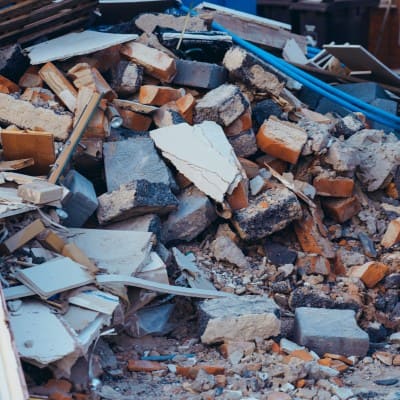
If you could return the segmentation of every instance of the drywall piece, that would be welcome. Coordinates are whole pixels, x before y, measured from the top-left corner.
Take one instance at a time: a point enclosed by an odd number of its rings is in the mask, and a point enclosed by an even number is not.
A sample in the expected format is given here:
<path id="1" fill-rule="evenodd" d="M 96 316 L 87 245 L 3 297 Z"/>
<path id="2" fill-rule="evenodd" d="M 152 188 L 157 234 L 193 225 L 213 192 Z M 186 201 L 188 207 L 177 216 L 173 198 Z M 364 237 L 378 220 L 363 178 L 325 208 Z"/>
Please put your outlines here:
<path id="1" fill-rule="evenodd" d="M 4 296 L 7 301 L 9 300 L 13 300 L 31 296 L 35 295 L 35 292 L 34 292 L 26 286 L 24 285 L 16 285 L 18 286 L 13 286 L 8 288 L 4 288 L 3 290 Z"/>
<path id="2" fill-rule="evenodd" d="M 15 215 L 31 211 L 37 208 L 36 206 L 30 205 L 23 202 L 22 198 L 17 195 L 17 189 L 5 187 L 0 187 L 0 219 L 6 218 Z M 1 176 L 4 177 L 4 172 Z"/>
<path id="3" fill-rule="evenodd" d="M 371 71 L 371 80 L 396 86 L 400 85 L 400 77 L 389 69 L 386 65 L 381 62 L 373 55 L 361 45 L 324 45 L 324 47 L 327 51 L 346 65 L 350 69 L 354 71 Z"/>
<path id="4" fill-rule="evenodd" d="M 100 32 L 89 30 L 81 32 L 75 32 L 64 35 L 54 39 L 31 46 L 25 49 L 28 53 L 32 65 L 42 64 L 50 61 L 61 60 L 80 55 L 91 53 L 108 48 L 112 46 L 136 39 L 139 36 L 135 34 L 117 34 Z"/>
<path id="5" fill-rule="evenodd" d="M 0 285 L 0 383 L 0 399 L 21 400 L 27 400 L 29 396 L 26 385 L 24 375 L 16 349 L 13 336 L 11 334 L 8 322 L 9 318 L 1 287 Z"/>
<path id="6" fill-rule="evenodd" d="M 108 293 L 99 290 L 87 289 L 71 295 L 68 299 L 69 303 L 78 306 L 88 309 L 100 312 L 106 314 L 111 315 L 119 303 L 118 297 Z"/>
<path id="7" fill-rule="evenodd" d="M 38 365 L 43 366 L 63 358 L 73 353 L 77 350 L 77 343 L 72 335 L 56 315 L 52 312 L 50 308 L 38 301 L 24 301 L 17 312 L 10 314 L 10 321 L 11 327 L 16 343 L 19 354 L 24 359 Z"/>
<path id="8" fill-rule="evenodd" d="M 68 239 L 71 242 L 76 244 L 90 259 L 94 261 L 99 268 L 105 269 L 108 273 L 130 275 L 134 275 L 140 271 L 150 260 L 150 254 L 153 243 L 153 234 L 150 232 L 126 231 L 85 229 L 73 229 L 72 227 L 69 231 L 70 235 Z"/>
<path id="9" fill-rule="evenodd" d="M 242 179 L 241 166 L 236 156 L 232 147 L 226 137 L 222 128 L 214 122 L 206 121 L 200 124 L 192 126 L 186 123 L 176 125 L 162 128 L 151 131 L 150 134 L 156 145 L 162 152 L 163 156 L 171 161 L 178 170 L 190 180 L 202 191 L 218 202 L 222 202 L 226 193 L 231 194 Z"/>
<path id="10" fill-rule="evenodd" d="M 68 310 L 63 316 L 63 318 L 67 323 L 73 329 L 78 333 L 82 331 L 86 328 L 98 317 L 99 313 L 95 311 L 87 309 L 82 308 L 77 306 L 71 305 Z"/>
<path id="11" fill-rule="evenodd" d="M 55 294 L 71 289 L 88 284 L 93 282 L 93 278 L 84 267 L 77 263 L 66 257 L 57 257 L 55 259 L 36 266 L 27 268 L 23 270 L 17 270 L 16 275 L 17 279 L 27 286 L 36 293 L 44 298 L 48 298 Z"/>
<path id="12" fill-rule="evenodd" d="M 307 64 L 308 60 L 303 51 L 298 44 L 295 39 L 288 39 L 283 49 L 282 55 L 285 60 L 296 64 L 303 65 Z"/>
<path id="13" fill-rule="evenodd" d="M 231 294 L 214 290 L 197 289 L 178 286 L 163 284 L 129 276 L 123 275 L 108 274 L 106 275 L 97 275 L 96 278 L 98 284 L 102 285 L 121 284 L 149 290 L 162 293 L 167 293 L 177 295 L 200 298 L 215 298 L 232 296 Z"/>
<path id="14" fill-rule="evenodd" d="M 160 257 L 156 252 L 150 252 L 150 259 L 149 263 L 142 268 L 140 272 L 136 274 L 138 278 L 160 283 L 165 284 L 169 284 L 168 274 L 165 263 L 163 261 Z"/>

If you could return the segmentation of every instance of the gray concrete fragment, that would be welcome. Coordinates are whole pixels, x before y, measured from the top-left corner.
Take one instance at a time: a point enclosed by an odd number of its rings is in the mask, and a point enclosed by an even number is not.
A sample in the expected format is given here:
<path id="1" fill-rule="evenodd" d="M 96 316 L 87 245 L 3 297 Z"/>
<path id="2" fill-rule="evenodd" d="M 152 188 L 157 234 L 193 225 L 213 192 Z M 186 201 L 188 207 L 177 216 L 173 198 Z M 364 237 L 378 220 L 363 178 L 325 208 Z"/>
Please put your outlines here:
<path id="1" fill-rule="evenodd" d="M 162 235 L 163 241 L 166 243 L 176 240 L 191 241 L 207 228 L 217 217 L 214 207 L 208 197 L 201 191 L 194 187 L 190 187 L 183 191 L 178 197 L 179 204 L 177 209 L 169 215 L 167 220 L 163 223 Z"/>
<path id="2" fill-rule="evenodd" d="M 234 241 L 227 237 L 220 236 L 213 241 L 211 245 L 211 249 L 216 260 L 229 263 L 240 268 L 249 268 L 250 265 L 242 251 L 236 244 Z"/>
<path id="3" fill-rule="evenodd" d="M 295 318 L 294 338 L 297 343 L 305 346 L 319 354 L 321 356 L 325 353 L 341 354 L 347 356 L 365 356 L 369 347 L 369 339 L 368 334 L 359 328 L 355 319 L 355 311 L 349 310 L 310 308 L 302 307 L 296 309 Z"/>
<path id="4" fill-rule="evenodd" d="M 155 234 L 159 239 L 161 236 L 161 226 L 162 228 L 160 217 L 156 214 L 148 214 L 132 218 L 117 222 L 107 225 L 106 229 L 117 230 L 128 230 L 146 232 L 151 232 Z"/>
<path id="5" fill-rule="evenodd" d="M 152 138 L 139 136 L 127 140 L 104 143 L 103 147 L 107 190 L 110 191 L 117 190 L 122 185 L 137 180 L 144 179 L 150 182 L 158 183 L 171 184 L 171 178 L 167 166 L 158 154 L 156 150 Z"/>
<path id="6" fill-rule="evenodd" d="M 225 83 L 228 78 L 228 72 L 224 67 L 214 64 L 189 60 L 178 59 L 176 61 L 177 73 L 174 78 L 173 83 L 176 85 L 188 86 L 206 89 L 213 89 Z"/>
<path id="7" fill-rule="evenodd" d="M 259 338 L 269 338 L 279 334 L 281 325 L 279 309 L 275 302 L 265 296 L 258 296 L 246 295 L 244 296 L 234 296 L 221 299 L 216 299 L 204 301 L 199 304 L 199 317 L 201 333 L 201 339 L 203 343 L 210 344 L 227 341 L 250 341 Z"/>
<path id="8" fill-rule="evenodd" d="M 250 200 L 247 208 L 235 211 L 233 217 L 232 221 L 241 238 L 245 240 L 257 240 L 283 229 L 293 221 L 302 217 L 302 212 L 300 204 L 296 196 L 285 187 L 278 186 L 274 188 L 266 190 L 255 198 Z"/>
<path id="9" fill-rule="evenodd" d="M 342 142 L 337 140 L 336 139 L 330 147 L 325 159 L 326 162 L 331 165 L 334 170 L 339 172 L 354 171 L 360 162 L 358 150 L 346 142 Z"/>
<path id="10" fill-rule="evenodd" d="M 240 133 L 236 135 L 231 135 L 227 136 L 228 140 L 233 148 L 237 156 L 245 158 L 250 156 L 256 153 L 258 149 L 256 142 L 256 137 L 253 130 L 249 129 Z"/>
<path id="11" fill-rule="evenodd" d="M 100 224 L 106 224 L 112 222 L 120 221 L 132 217 L 150 213 L 165 214 L 177 208 L 178 202 L 168 186 L 162 183 L 154 183 L 144 180 L 138 180 L 127 184 L 121 185 L 118 190 L 106 193 L 98 197 L 99 205 L 97 212 L 97 216 Z"/>
<path id="12" fill-rule="evenodd" d="M 390 174 L 394 174 L 400 162 L 400 141 L 392 134 L 386 134 L 382 131 L 364 129 L 351 136 L 346 142 L 346 144 L 355 148 L 359 155 L 360 163 L 356 173 L 358 178 L 367 191 L 374 191 L 378 189 L 383 185 Z"/>
<path id="13" fill-rule="evenodd" d="M 302 128 L 306 131 L 308 138 L 306 143 L 303 148 L 302 155 L 305 156 L 313 154 L 320 154 L 326 151 L 329 141 L 331 138 L 330 130 L 331 132 L 331 125 L 327 124 L 319 123 L 303 118 L 298 122 L 298 126 Z"/>
<path id="14" fill-rule="evenodd" d="M 224 84 L 210 91 L 201 99 L 196 104 L 194 112 L 194 123 L 200 123 L 204 121 L 213 121 L 223 126 L 228 126 L 243 114 L 250 105 L 249 101 L 237 86 L 229 84 Z"/>
<path id="15" fill-rule="evenodd" d="M 81 227 L 95 211 L 98 205 L 98 202 L 95 190 L 93 184 L 87 179 L 76 171 L 71 169 L 62 183 L 66 187 L 70 190 L 69 195 L 63 201 L 63 207 L 69 217 L 63 221 L 63 224 L 68 227 Z"/>

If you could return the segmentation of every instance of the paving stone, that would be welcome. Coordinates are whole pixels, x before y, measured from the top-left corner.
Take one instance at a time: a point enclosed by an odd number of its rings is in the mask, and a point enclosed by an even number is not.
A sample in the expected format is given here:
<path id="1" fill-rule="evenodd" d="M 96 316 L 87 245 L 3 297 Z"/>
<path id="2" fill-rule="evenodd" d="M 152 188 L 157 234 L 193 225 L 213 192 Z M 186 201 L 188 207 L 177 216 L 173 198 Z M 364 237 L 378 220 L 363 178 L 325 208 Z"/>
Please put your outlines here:
<path id="1" fill-rule="evenodd" d="M 155 183 L 144 180 L 138 180 L 130 183 L 121 185 L 117 190 L 106 193 L 98 197 L 99 206 L 97 212 L 97 216 L 100 224 L 106 224 L 112 222 L 120 221 L 132 217 L 150 213 L 165 214 L 174 210 L 178 205 L 178 201 L 168 186 L 162 183 Z"/>
<path id="2" fill-rule="evenodd" d="M 98 202 L 95 190 L 92 182 L 87 179 L 76 171 L 72 169 L 66 176 L 62 183 L 66 187 L 70 190 L 69 195 L 62 201 L 63 209 L 67 212 L 68 216 L 63 222 L 64 225 L 68 227 L 81 227 L 97 209 Z"/>
<path id="3" fill-rule="evenodd" d="M 250 341 L 258 337 L 266 339 L 280 334 L 280 316 L 279 309 L 274 301 L 264 296 L 258 296 L 246 295 L 244 296 L 234 296 L 221 299 L 215 299 L 204 301 L 199 304 L 199 316 L 201 335 L 201 339 L 203 343 L 210 344 L 227 341 Z"/>
<path id="4" fill-rule="evenodd" d="M 167 185 L 174 184 L 173 179 L 165 163 L 158 154 L 155 148 L 153 140 L 150 137 L 139 136 L 125 140 L 104 143 L 103 147 L 106 179 L 108 192 L 116 190 L 123 184 L 142 179 L 156 183 L 163 183 Z"/>
<path id="5" fill-rule="evenodd" d="M 368 334 L 359 328 L 355 319 L 355 312 L 351 310 L 325 309 L 317 308 L 306 308 L 302 307 L 296 309 L 294 336 L 296 343 L 303 345 L 314 351 L 321 356 L 326 352 L 348 356 L 366 356 L 369 346 L 369 341 Z"/>
<path id="6" fill-rule="evenodd" d="M 171 213 L 163 224 L 162 236 L 165 243 L 166 243 L 176 240 L 191 241 L 207 228 L 217 217 L 214 207 L 208 197 L 203 192 L 192 186 L 183 191 L 178 197 L 179 204 L 177 209 Z"/>
<path id="7" fill-rule="evenodd" d="M 234 212 L 232 222 L 242 239 L 247 240 L 257 240 L 283 229 L 293 221 L 302 217 L 302 212 L 300 204 L 296 196 L 290 191 L 284 187 L 279 186 L 275 188 L 267 190 L 253 199 L 249 200 L 249 206 L 244 209 L 238 210 Z"/>

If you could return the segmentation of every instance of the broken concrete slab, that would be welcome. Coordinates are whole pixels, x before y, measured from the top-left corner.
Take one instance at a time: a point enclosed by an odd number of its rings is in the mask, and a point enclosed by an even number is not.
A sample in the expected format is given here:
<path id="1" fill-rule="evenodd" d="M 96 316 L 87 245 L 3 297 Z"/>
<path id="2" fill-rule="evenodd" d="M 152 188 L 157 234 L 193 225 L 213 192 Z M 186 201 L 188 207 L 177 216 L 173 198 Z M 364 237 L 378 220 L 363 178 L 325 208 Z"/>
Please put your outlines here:
<path id="1" fill-rule="evenodd" d="M 65 226 L 72 227 L 81 227 L 95 211 L 98 205 L 98 201 L 96 195 L 92 182 L 74 170 L 70 170 L 62 182 L 64 186 L 70 190 L 70 195 L 63 200 L 63 209 L 67 212 L 68 216 L 63 222 Z"/>
<path id="2" fill-rule="evenodd" d="M 336 139 L 331 145 L 325 158 L 325 162 L 331 165 L 335 171 L 340 172 L 354 171 L 360 163 L 360 156 L 356 149 L 347 142 L 343 142 Z"/>
<path id="3" fill-rule="evenodd" d="M 359 328 L 355 319 L 355 312 L 351 310 L 328 309 L 300 307 L 296 309 L 295 318 L 294 338 L 296 343 L 303 345 L 314 351 L 321 356 L 326 353 L 330 353 L 339 354 L 347 356 L 358 356 L 362 357 L 366 355 L 369 347 L 369 339 L 368 334 Z"/>
<path id="4" fill-rule="evenodd" d="M 165 163 L 160 157 L 155 149 L 153 140 L 145 136 L 136 136 L 127 140 L 108 142 L 103 145 L 105 169 L 107 188 L 110 192 L 116 190 L 123 184 L 142 179 L 156 183 L 162 183 L 169 186 L 172 182 L 171 175 Z"/>
<path id="5" fill-rule="evenodd" d="M 280 326 L 281 326 L 279 309 L 274 301 L 264 296 L 256 296 L 246 295 L 238 297 L 238 296 L 222 299 L 216 299 L 205 301 L 199 304 L 199 317 L 202 342 L 208 344 L 230 341 L 250 341 L 259 338 L 265 339 L 276 336 L 280 333 Z"/>
<path id="6" fill-rule="evenodd" d="M 235 46 L 226 52 L 224 57 L 223 64 L 229 72 L 231 78 L 244 82 L 245 84 L 258 91 L 264 93 L 268 93 L 274 96 L 279 96 L 284 86 L 284 82 L 279 81 L 276 75 L 267 70 L 263 64 L 263 62 L 247 51 L 239 46 Z"/>
<path id="7" fill-rule="evenodd" d="M 155 234 L 157 238 L 161 238 L 162 223 L 160 217 L 156 214 L 148 214 L 137 217 L 131 218 L 121 221 L 109 224 L 104 229 L 128 231 L 151 232 Z"/>
<path id="8" fill-rule="evenodd" d="M 176 240 L 191 241 L 207 228 L 217 217 L 214 207 L 206 195 L 196 188 L 194 187 L 189 187 L 182 192 L 177 198 L 179 203 L 177 209 L 169 214 L 168 218 L 163 224 L 162 237 L 165 244 Z"/>
<path id="9" fill-rule="evenodd" d="M 205 89 L 214 89 L 227 81 L 228 77 L 228 73 L 225 68 L 216 64 L 189 60 L 176 60 L 177 73 L 172 81 L 176 85 L 188 86 Z"/>
<path id="10" fill-rule="evenodd" d="M 293 221 L 302 217 L 302 212 L 300 204 L 296 196 L 286 188 L 282 186 L 278 186 L 267 190 L 249 201 L 249 206 L 244 209 L 238 210 L 234 212 L 232 222 L 242 239 L 247 240 L 257 240 L 283 229 Z"/>
<path id="11" fill-rule="evenodd" d="M 204 121 L 213 121 L 223 126 L 228 126 L 247 110 L 250 105 L 249 101 L 241 91 L 239 87 L 231 84 L 224 84 L 210 91 L 196 103 L 194 114 L 194 123 L 200 123 Z"/>
<path id="12" fill-rule="evenodd" d="M 242 251 L 233 240 L 227 237 L 220 236 L 213 241 L 211 245 L 211 250 L 216 260 L 225 263 L 241 268 L 245 269 L 250 267 L 249 263 Z"/>
<path id="13" fill-rule="evenodd" d="M 158 183 L 150 182 L 144 179 L 139 179 L 122 185 L 117 189 L 113 191 L 105 193 L 98 197 L 99 206 L 97 210 L 97 216 L 99 223 L 103 225 L 108 223 L 120 221 L 132 217 L 149 213 L 166 214 L 176 209 L 178 205 L 178 201 L 171 191 L 169 186 L 163 183 Z"/>
<path id="14" fill-rule="evenodd" d="M 150 134 L 156 145 L 162 152 L 163 156 L 171 161 L 177 169 L 181 172 L 197 186 L 202 191 L 218 202 L 222 202 L 226 193 L 231 193 L 239 183 L 242 178 L 241 166 L 221 127 L 214 122 L 206 121 L 199 125 L 191 126 L 185 123 L 158 129 L 151 131 Z"/>

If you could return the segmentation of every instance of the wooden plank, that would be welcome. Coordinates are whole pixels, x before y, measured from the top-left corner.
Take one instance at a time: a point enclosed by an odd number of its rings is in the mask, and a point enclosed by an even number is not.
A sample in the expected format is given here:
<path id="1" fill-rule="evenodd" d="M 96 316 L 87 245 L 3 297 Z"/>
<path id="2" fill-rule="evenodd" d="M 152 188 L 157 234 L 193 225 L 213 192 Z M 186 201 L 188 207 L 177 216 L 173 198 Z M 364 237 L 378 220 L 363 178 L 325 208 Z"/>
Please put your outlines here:
<path id="1" fill-rule="evenodd" d="M 0 399 L 21 400 L 27 400 L 29 397 L 23 371 L 21 365 L 12 334 L 9 327 L 9 318 L 3 293 L 0 284 L 0 383 Z"/>
<path id="2" fill-rule="evenodd" d="M 381 62 L 373 55 L 361 45 L 324 45 L 324 47 L 327 51 L 346 65 L 349 69 L 357 71 L 369 70 L 372 72 L 371 77 L 378 82 L 386 83 L 391 85 L 398 86 L 400 85 L 400 77 L 389 69 L 386 65 Z"/>
<path id="3" fill-rule="evenodd" d="M 56 183 L 63 172 L 74 151 L 87 127 L 97 108 L 103 95 L 94 92 L 91 98 L 69 138 L 61 153 L 57 159 L 54 168 L 49 177 L 48 180 L 51 183 Z"/>
<path id="4" fill-rule="evenodd" d="M 34 165 L 34 159 L 32 158 L 23 158 L 25 159 L 21 159 L 9 161 L 0 161 L 0 171 L 14 171 L 26 168 Z"/>
<path id="5" fill-rule="evenodd" d="M 213 290 L 197 289 L 178 286 L 163 284 L 142 279 L 126 275 L 105 274 L 96 276 L 97 283 L 101 285 L 118 284 L 140 288 L 162 293 L 167 293 L 177 295 L 200 298 L 210 298 L 229 297 L 233 295 L 225 292 Z"/>
<path id="6" fill-rule="evenodd" d="M 15 2 L 12 6 L 0 9 L 0 22 L 13 17 L 17 15 L 21 15 L 23 13 L 29 12 L 43 5 L 51 4 L 52 0 L 27 0 L 23 1 L 19 1 Z"/>
<path id="7" fill-rule="evenodd" d="M 53 134 L 46 132 L 22 131 L 2 130 L 1 135 L 3 150 L 3 155 L 6 160 L 15 160 L 25 158 L 34 158 L 34 166 L 30 167 L 26 172 L 39 175 L 48 173 L 51 165 L 55 162 L 55 158 L 54 139 Z"/>

